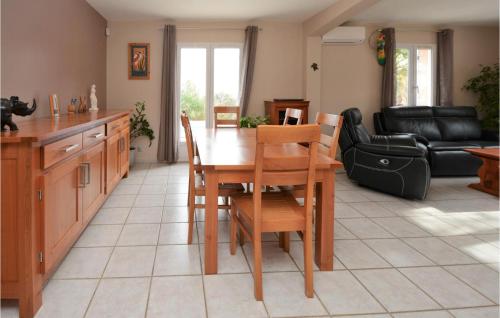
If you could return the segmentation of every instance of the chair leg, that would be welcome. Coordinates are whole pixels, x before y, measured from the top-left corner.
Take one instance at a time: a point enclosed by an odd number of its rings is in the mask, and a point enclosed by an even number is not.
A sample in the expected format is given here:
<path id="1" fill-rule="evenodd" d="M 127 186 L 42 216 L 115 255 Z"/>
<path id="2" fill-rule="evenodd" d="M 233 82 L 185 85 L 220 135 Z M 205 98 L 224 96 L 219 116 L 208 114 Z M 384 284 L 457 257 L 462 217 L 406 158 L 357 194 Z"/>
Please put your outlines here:
<path id="1" fill-rule="evenodd" d="M 195 214 L 195 197 L 194 192 L 190 187 L 188 198 L 188 214 L 189 212 L 188 221 L 188 244 L 192 244 L 193 230 Z"/>
<path id="2" fill-rule="evenodd" d="M 305 285 L 305 295 L 309 298 L 313 298 L 313 267 L 312 244 L 312 234 L 310 228 L 304 231 L 304 238 L 303 242 L 304 246 L 304 263 Z"/>
<path id="3" fill-rule="evenodd" d="M 243 231 L 240 227 L 238 227 L 239 231 L 239 242 L 240 246 L 243 246 L 245 243 L 245 239 Z"/>
<path id="4" fill-rule="evenodd" d="M 238 225 L 236 219 L 236 208 L 234 204 L 231 204 L 230 217 L 231 218 L 230 223 L 230 252 L 233 256 L 236 252 L 236 232 L 238 228 Z"/>
<path id="5" fill-rule="evenodd" d="M 254 269 L 254 295 L 257 301 L 263 301 L 262 273 L 262 254 L 261 237 L 261 233 L 254 233 L 253 242 Z"/>
<path id="6" fill-rule="evenodd" d="M 290 233 L 288 232 L 279 232 L 279 247 L 280 247 L 287 253 L 289 253 L 290 239 Z"/>

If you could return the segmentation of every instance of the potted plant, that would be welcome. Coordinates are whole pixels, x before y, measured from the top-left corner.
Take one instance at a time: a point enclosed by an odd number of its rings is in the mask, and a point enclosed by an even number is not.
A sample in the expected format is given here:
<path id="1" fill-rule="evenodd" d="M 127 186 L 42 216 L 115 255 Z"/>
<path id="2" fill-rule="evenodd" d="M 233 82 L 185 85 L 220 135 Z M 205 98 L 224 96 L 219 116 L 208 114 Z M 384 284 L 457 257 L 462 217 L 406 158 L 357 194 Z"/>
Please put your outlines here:
<path id="1" fill-rule="evenodd" d="M 145 101 L 135 103 L 135 110 L 130 119 L 130 139 L 131 143 L 130 150 L 130 165 L 132 166 L 135 161 L 135 157 L 136 147 L 132 145 L 136 139 L 142 136 L 149 139 L 149 148 L 152 144 L 152 140 L 154 140 L 154 132 L 146 118 L 145 109 Z"/>
<path id="2" fill-rule="evenodd" d="M 468 80 L 463 87 L 464 90 L 470 91 L 479 95 L 479 99 L 477 105 L 477 107 L 484 116 L 481 122 L 482 125 L 485 130 L 498 133 L 499 125 L 499 64 L 497 63 L 490 66 L 479 65 L 482 67 L 479 75 Z"/>
<path id="3" fill-rule="evenodd" d="M 265 116 L 254 116 L 256 117 L 250 116 L 240 117 L 240 127 L 243 128 L 255 128 L 259 125 L 265 125 L 269 124 L 270 120 L 269 117 Z"/>

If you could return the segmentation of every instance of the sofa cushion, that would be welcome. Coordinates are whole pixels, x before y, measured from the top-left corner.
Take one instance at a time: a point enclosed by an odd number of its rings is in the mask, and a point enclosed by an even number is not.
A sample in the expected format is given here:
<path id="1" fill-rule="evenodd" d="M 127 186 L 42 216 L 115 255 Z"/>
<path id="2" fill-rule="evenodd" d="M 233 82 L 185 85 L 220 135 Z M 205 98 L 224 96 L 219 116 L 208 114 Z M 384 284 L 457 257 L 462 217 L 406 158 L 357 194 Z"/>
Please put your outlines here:
<path id="1" fill-rule="evenodd" d="M 385 128 L 392 133 L 413 133 L 424 137 L 430 140 L 441 140 L 441 136 L 439 128 L 433 117 L 432 107 L 424 106 L 418 106 L 414 107 L 390 107 L 382 109 Z"/>
<path id="2" fill-rule="evenodd" d="M 466 141 L 430 141 L 428 145 L 426 146 L 428 147 L 430 151 L 439 151 L 458 150 L 462 150 L 468 148 L 481 148 L 481 147 L 478 143 L 474 142 Z"/>
<path id="3" fill-rule="evenodd" d="M 480 123 L 477 117 L 477 113 L 474 107 L 468 106 L 455 106 L 451 107 L 433 107 L 433 113 L 439 128 L 443 140 L 448 141 L 468 140 L 481 139 L 481 128 Z"/>
<path id="4" fill-rule="evenodd" d="M 479 140 L 474 140 L 472 141 L 468 141 L 471 143 L 478 144 L 480 147 L 485 148 L 498 148 L 499 146 L 499 141 L 495 141 Z"/>

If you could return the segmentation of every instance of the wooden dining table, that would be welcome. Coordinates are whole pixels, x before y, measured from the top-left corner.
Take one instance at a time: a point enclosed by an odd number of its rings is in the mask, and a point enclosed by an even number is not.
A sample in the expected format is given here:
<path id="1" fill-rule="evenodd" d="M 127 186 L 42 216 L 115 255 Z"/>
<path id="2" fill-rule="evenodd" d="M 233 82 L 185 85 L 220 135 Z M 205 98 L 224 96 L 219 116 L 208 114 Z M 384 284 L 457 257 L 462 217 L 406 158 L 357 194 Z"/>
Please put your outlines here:
<path id="1" fill-rule="evenodd" d="M 197 147 L 201 165 L 205 175 L 205 241 L 204 248 L 205 274 L 217 274 L 218 234 L 218 185 L 222 183 L 246 183 L 254 181 L 256 141 L 256 129 L 249 129 L 225 128 L 216 130 L 212 129 L 197 130 L 193 133 Z M 320 270 L 325 271 L 333 270 L 334 216 L 334 200 L 335 170 L 342 167 L 342 163 L 322 154 L 318 154 L 316 169 L 316 188 L 315 247 L 315 261 Z M 308 149 L 300 144 L 266 145 L 265 152 L 266 157 L 307 156 Z"/>

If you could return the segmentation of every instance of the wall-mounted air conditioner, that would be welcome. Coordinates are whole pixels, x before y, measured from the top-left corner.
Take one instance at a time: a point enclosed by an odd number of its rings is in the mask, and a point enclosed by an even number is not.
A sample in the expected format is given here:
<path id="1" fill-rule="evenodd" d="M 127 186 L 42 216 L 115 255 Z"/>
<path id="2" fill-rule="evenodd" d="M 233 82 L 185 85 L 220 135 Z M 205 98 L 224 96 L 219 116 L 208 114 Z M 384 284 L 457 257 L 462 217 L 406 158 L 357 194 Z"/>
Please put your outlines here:
<path id="1" fill-rule="evenodd" d="M 359 26 L 342 26 L 334 29 L 330 31 L 322 36 L 322 43 L 337 44 L 358 44 L 362 43 L 365 39 L 365 27 Z"/>

